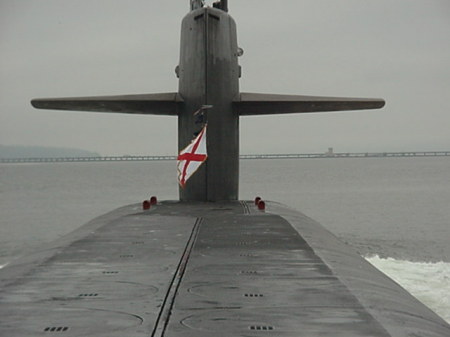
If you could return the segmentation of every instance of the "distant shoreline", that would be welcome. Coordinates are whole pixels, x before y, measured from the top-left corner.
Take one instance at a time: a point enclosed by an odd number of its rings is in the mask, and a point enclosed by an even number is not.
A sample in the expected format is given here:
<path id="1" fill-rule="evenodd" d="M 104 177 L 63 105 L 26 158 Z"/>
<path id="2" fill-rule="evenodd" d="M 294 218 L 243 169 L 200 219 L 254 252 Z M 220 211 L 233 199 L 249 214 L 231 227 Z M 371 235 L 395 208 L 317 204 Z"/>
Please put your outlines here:
<path id="1" fill-rule="evenodd" d="M 0 160 L 5 159 L 35 158 L 53 158 L 76 157 L 100 157 L 100 153 L 74 148 L 54 147 L 36 146 L 14 145 L 4 145 L 0 144 Z"/>
<path id="2" fill-rule="evenodd" d="M 329 159 L 336 158 L 388 158 L 399 157 L 403 158 L 408 157 L 437 157 L 450 156 L 450 151 L 409 151 L 407 152 L 376 152 L 354 153 L 335 153 L 331 152 L 321 153 L 297 154 L 253 154 L 241 155 L 240 159 L 244 160 L 249 159 L 302 159 L 325 158 Z M 90 156 L 80 157 L 76 156 L 66 157 L 55 157 L 43 158 L 39 157 L 21 158 L 0 158 L 0 163 L 46 163 L 69 162 L 102 162 L 135 161 L 175 161 L 178 156 L 161 156 L 141 155 L 139 156 L 129 155 L 123 156 Z"/>

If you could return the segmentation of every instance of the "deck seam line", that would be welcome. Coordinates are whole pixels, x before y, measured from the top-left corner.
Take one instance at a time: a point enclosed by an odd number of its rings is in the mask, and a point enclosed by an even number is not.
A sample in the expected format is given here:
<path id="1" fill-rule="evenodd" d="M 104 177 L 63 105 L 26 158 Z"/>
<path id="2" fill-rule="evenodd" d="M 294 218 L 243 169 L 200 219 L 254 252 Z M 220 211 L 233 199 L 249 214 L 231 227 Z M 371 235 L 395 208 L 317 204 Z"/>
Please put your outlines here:
<path id="1" fill-rule="evenodd" d="M 244 215 L 249 215 L 251 214 L 250 209 L 247 203 L 247 202 L 242 200 L 241 202 L 240 200 L 240 204 L 242 205 L 244 213 Z"/>
<path id="2" fill-rule="evenodd" d="M 163 337 L 171 315 L 172 310 L 178 290 L 180 285 L 193 247 L 198 235 L 200 226 L 204 218 L 198 217 L 194 225 L 191 233 L 181 258 L 179 262 L 175 273 L 172 279 L 156 321 L 155 326 L 152 332 L 151 337 Z"/>

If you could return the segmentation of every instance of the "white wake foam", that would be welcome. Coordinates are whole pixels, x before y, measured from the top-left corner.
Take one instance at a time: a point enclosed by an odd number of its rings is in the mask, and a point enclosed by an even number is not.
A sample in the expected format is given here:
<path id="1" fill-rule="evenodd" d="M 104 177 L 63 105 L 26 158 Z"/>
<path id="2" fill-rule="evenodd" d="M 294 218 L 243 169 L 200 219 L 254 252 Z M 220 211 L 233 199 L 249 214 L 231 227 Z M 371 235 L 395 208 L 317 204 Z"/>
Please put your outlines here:
<path id="1" fill-rule="evenodd" d="M 434 311 L 444 319 L 450 323 L 450 263 L 443 262 L 431 263 L 403 261 L 390 258 L 385 259 L 377 256 L 365 258 L 377 268 L 397 282 L 415 297 Z"/>

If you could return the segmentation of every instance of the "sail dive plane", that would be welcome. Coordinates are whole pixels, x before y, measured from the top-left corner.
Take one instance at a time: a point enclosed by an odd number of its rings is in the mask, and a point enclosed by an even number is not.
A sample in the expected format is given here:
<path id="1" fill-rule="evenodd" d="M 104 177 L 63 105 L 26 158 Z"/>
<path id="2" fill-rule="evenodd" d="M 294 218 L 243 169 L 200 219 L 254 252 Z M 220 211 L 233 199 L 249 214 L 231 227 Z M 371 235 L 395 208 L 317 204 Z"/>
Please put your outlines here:
<path id="1" fill-rule="evenodd" d="M 295 336 L 396 336 L 450 336 L 450 326 L 397 284 L 369 264 L 354 251 L 313 220 L 298 212 L 275 202 L 262 203 L 256 208 L 254 201 L 238 201 L 238 123 L 241 116 L 382 108 L 384 100 L 241 93 L 238 84 L 241 73 L 237 58 L 242 51 L 238 48 L 235 22 L 229 14 L 227 0 L 218 1 L 208 8 L 200 0 L 191 0 L 189 12 L 182 21 L 180 62 L 176 70 L 179 81 L 179 92 L 141 95 L 47 99 L 36 99 L 31 102 L 35 108 L 163 115 L 178 117 L 179 150 L 184 149 L 207 123 L 207 159 L 181 189 L 179 201 L 153 201 L 150 209 L 143 211 L 141 204 L 122 207 L 96 219 L 32 255 L 21 258 L 0 270 L 0 336 L 43 336 L 61 334 L 65 336 Z"/>

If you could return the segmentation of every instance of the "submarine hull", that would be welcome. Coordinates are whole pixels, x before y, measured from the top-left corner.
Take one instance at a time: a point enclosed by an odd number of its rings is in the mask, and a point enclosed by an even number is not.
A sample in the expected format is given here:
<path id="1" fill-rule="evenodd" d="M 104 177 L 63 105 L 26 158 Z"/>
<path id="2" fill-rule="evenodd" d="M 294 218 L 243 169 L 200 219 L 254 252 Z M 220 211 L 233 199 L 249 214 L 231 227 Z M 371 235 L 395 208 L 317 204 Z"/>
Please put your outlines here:
<path id="1" fill-rule="evenodd" d="M 165 201 L 143 212 L 140 205 L 126 206 L 98 218 L 65 237 L 43 248 L 36 254 L 20 259 L 0 270 L 0 336 L 38 336 L 53 332 L 63 332 L 67 336 L 212 336 L 257 336 L 261 335 L 296 336 L 450 336 L 450 326 L 396 283 L 380 272 L 319 224 L 301 213 L 277 203 L 267 202 L 265 211 L 260 211 L 251 201 L 236 201 L 212 203 Z"/>

